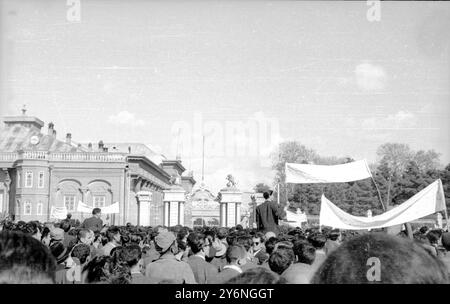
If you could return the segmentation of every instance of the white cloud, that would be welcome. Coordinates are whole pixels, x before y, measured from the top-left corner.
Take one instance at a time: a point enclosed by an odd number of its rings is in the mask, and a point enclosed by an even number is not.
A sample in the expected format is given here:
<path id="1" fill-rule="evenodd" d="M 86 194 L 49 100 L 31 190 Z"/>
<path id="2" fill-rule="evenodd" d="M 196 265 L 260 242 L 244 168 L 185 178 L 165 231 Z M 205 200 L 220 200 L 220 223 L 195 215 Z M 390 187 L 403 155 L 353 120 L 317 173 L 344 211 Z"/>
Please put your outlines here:
<path id="1" fill-rule="evenodd" d="M 356 66 L 354 71 L 356 80 L 356 84 L 357 84 L 359 88 L 365 91 L 379 91 L 384 89 L 386 82 L 386 78 L 387 78 L 386 74 L 384 70 L 381 66 L 374 65 L 369 63 L 363 63 Z"/>
<path id="2" fill-rule="evenodd" d="M 416 116 L 412 113 L 404 111 L 400 111 L 395 114 L 391 114 L 386 117 L 376 118 L 374 117 L 368 118 L 362 121 L 362 129 L 401 129 L 414 127 L 416 123 Z"/>
<path id="3" fill-rule="evenodd" d="M 135 114 L 131 113 L 127 111 L 122 111 L 118 113 L 119 114 L 109 116 L 108 121 L 110 123 L 118 125 L 129 125 L 135 127 L 140 127 L 145 125 L 145 123 L 143 120 L 139 119 L 136 118 Z"/>

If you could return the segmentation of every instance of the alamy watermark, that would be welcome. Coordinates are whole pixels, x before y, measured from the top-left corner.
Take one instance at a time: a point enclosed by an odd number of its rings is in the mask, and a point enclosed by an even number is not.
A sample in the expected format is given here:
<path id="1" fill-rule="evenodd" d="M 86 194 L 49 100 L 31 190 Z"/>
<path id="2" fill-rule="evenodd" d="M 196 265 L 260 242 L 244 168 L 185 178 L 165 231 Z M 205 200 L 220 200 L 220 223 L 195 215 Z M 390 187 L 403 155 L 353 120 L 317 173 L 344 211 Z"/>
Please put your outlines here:
<path id="1" fill-rule="evenodd" d="M 369 282 L 372 282 L 377 281 L 377 282 L 381 281 L 381 262 L 379 258 L 375 257 L 370 257 L 367 261 L 366 266 L 370 266 L 366 273 L 366 277 Z"/>
<path id="2" fill-rule="evenodd" d="M 173 154 L 188 157 L 198 158 L 202 157 L 203 151 L 203 141 L 204 139 L 205 157 L 232 157 L 237 156 L 258 157 L 263 161 L 267 159 L 271 151 L 276 147 L 280 140 L 279 120 L 275 118 L 267 117 L 263 112 L 258 112 L 244 120 L 229 120 L 225 121 L 211 120 L 205 120 L 201 112 L 194 113 L 192 122 L 184 121 L 177 121 L 172 125 L 171 132 L 172 137 L 171 148 Z"/>
<path id="3" fill-rule="evenodd" d="M 66 16 L 67 21 L 72 22 L 80 22 L 81 20 L 81 1 L 79 0 L 67 0 L 66 4 L 68 7 L 67 11 Z"/>
<path id="4" fill-rule="evenodd" d="M 380 21 L 381 19 L 381 2 L 380 0 L 377 0 L 373 1 L 368 1 L 366 2 L 367 6 L 370 6 L 367 12 L 366 17 L 367 15 L 367 20 L 370 22 Z"/>

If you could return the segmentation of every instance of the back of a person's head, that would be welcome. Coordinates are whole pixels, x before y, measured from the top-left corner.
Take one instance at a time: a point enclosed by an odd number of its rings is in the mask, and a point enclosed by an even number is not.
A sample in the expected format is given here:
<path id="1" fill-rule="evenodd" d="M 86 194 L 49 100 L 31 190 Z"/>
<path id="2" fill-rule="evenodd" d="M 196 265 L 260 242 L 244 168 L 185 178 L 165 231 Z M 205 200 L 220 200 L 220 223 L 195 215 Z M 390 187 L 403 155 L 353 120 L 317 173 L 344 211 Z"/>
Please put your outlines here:
<path id="1" fill-rule="evenodd" d="M 445 251 L 450 251 L 450 232 L 446 232 L 442 234 L 442 246 L 447 250 Z"/>
<path id="2" fill-rule="evenodd" d="M 66 233 L 70 230 L 71 226 L 70 221 L 68 220 L 63 220 L 60 225 L 60 228 L 64 230 L 65 233 L 66 231 Z"/>
<path id="3" fill-rule="evenodd" d="M 116 226 L 112 226 L 108 228 L 107 233 L 108 240 L 111 241 L 115 238 L 113 237 L 120 232 L 120 229 Z"/>
<path id="4" fill-rule="evenodd" d="M 33 283 L 54 283 L 56 263 L 52 255 L 46 247 L 40 242 L 29 235 L 19 232 L 2 231 L 0 234 L 0 283 L 8 283 L 19 284 L 24 283 L 28 284 Z"/>
<path id="5" fill-rule="evenodd" d="M 274 272 L 280 275 L 294 262 L 295 256 L 293 251 L 291 248 L 283 247 L 282 248 L 278 248 L 271 253 L 268 261 L 270 269 Z"/>
<path id="6" fill-rule="evenodd" d="M 96 256 L 84 266 L 83 271 L 85 275 L 85 283 L 95 283 L 124 284 L 129 284 L 131 281 L 131 275 L 128 268 L 121 265 L 116 264 L 111 256 Z"/>
<path id="7" fill-rule="evenodd" d="M 235 244 L 237 245 L 232 245 L 227 248 L 226 253 L 226 260 L 228 264 L 236 263 L 238 260 L 243 259 L 246 257 L 246 253 L 245 248 L 241 245 L 239 245 Z"/>
<path id="8" fill-rule="evenodd" d="M 39 232 L 41 228 L 37 222 L 31 221 L 22 227 L 23 228 L 22 232 L 27 234 L 34 235 Z"/>
<path id="9" fill-rule="evenodd" d="M 447 269 L 442 262 L 431 255 L 423 248 L 410 239 L 397 237 L 383 233 L 368 233 L 352 239 L 342 244 L 341 246 L 331 253 L 316 272 L 311 283 L 320 284 L 367 284 L 371 283 L 394 284 L 417 284 L 449 283 Z"/>
<path id="10" fill-rule="evenodd" d="M 442 234 L 443 233 L 439 230 L 430 230 L 426 235 L 428 239 L 431 244 L 437 244 Z"/>
<path id="11" fill-rule="evenodd" d="M 84 244 L 78 244 L 74 246 L 71 252 L 71 257 L 73 257 L 77 258 L 80 262 L 82 264 L 84 264 L 89 256 L 90 256 L 90 248 L 88 245 Z"/>
<path id="12" fill-rule="evenodd" d="M 339 230 L 335 230 L 337 229 L 330 231 L 329 235 L 328 233 L 328 238 L 333 241 L 339 240 L 338 239 L 340 235 L 340 234 Z"/>
<path id="13" fill-rule="evenodd" d="M 243 235 L 238 237 L 237 242 L 238 244 L 243 246 L 247 252 L 248 251 L 251 249 L 251 248 L 253 244 L 253 241 L 251 236 L 249 235 Z"/>
<path id="14" fill-rule="evenodd" d="M 95 215 L 100 214 L 101 213 L 101 209 L 99 208 L 95 208 L 92 210 L 92 214 Z"/>
<path id="15" fill-rule="evenodd" d="M 218 229 L 217 236 L 220 240 L 222 240 L 226 238 L 228 233 L 227 229 L 223 227 L 222 227 Z"/>
<path id="16" fill-rule="evenodd" d="M 285 279 L 281 277 L 277 274 L 263 267 L 255 267 L 245 271 L 237 276 L 230 279 L 224 284 L 285 284 L 287 283 Z"/>
<path id="17" fill-rule="evenodd" d="M 129 267 L 132 267 L 138 264 L 142 256 L 142 251 L 139 245 L 135 244 L 129 244 L 124 247 L 123 248 L 122 252 L 123 260 Z"/>
<path id="18" fill-rule="evenodd" d="M 79 239 L 83 238 L 87 238 L 91 232 L 91 230 L 84 228 L 78 231 L 78 237 Z"/>
<path id="19" fill-rule="evenodd" d="M 420 233 L 425 234 L 426 234 L 426 232 L 430 229 L 426 226 L 422 226 L 419 230 Z"/>
<path id="20" fill-rule="evenodd" d="M 327 240 L 327 239 L 323 234 L 319 233 L 315 233 L 308 237 L 308 240 L 311 244 L 313 246 L 317 249 L 322 249 L 324 246 Z"/>
<path id="21" fill-rule="evenodd" d="M 189 234 L 187 239 L 187 243 L 190 247 L 193 253 L 196 254 L 201 251 L 204 245 L 204 235 L 199 233 L 194 232 Z"/>
<path id="22" fill-rule="evenodd" d="M 266 253 L 270 255 L 274 249 L 275 248 L 275 244 L 279 241 L 278 238 L 274 237 L 270 237 L 265 243 Z"/>
<path id="23" fill-rule="evenodd" d="M 237 242 L 237 237 L 236 233 L 229 233 L 226 237 L 226 241 L 228 245 L 235 245 Z"/>
<path id="24" fill-rule="evenodd" d="M 269 192 L 264 192 L 263 194 L 263 198 L 267 200 L 267 198 L 268 200 L 270 196 Z"/>
<path id="25" fill-rule="evenodd" d="M 305 240 L 299 240 L 294 243 L 293 250 L 298 262 L 310 265 L 314 262 L 316 254 L 315 253 L 316 250 L 315 247 Z"/>

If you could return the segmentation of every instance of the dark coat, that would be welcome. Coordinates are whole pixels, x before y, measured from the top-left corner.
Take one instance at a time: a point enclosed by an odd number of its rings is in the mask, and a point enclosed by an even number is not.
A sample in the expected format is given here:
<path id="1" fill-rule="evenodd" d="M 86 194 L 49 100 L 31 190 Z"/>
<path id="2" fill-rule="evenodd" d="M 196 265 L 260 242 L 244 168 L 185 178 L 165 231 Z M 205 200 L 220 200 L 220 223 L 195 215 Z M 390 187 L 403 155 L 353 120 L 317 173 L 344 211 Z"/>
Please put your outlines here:
<path id="1" fill-rule="evenodd" d="M 100 219 L 93 216 L 87 219 L 85 219 L 81 226 L 81 228 L 84 228 L 89 229 L 95 232 L 100 232 L 100 231 L 103 227 L 103 221 Z"/>
<path id="2" fill-rule="evenodd" d="M 211 282 L 213 284 L 222 284 L 235 277 L 239 275 L 241 273 L 233 269 L 227 268 L 225 268 L 215 276 Z"/>
<path id="3" fill-rule="evenodd" d="M 286 214 L 282 206 L 274 202 L 270 201 L 266 201 L 260 205 L 256 209 L 256 216 L 257 228 L 265 233 L 271 231 L 278 234 L 279 230 L 278 221 L 286 217 Z"/>
<path id="4" fill-rule="evenodd" d="M 193 255 L 189 257 L 187 262 L 191 268 L 194 274 L 195 279 L 198 284 L 206 284 L 211 282 L 215 277 L 219 273 L 218 268 L 202 259 L 201 257 L 194 255 Z"/>

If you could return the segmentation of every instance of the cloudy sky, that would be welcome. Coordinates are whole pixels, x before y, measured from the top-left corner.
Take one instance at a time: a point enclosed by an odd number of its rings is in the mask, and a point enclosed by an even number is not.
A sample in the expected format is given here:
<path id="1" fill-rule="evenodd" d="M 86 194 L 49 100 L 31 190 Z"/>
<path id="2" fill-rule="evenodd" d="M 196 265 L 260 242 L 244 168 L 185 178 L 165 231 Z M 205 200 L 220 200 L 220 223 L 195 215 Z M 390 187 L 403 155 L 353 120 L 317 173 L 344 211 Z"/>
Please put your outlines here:
<path id="1" fill-rule="evenodd" d="M 267 155 L 281 140 L 297 140 L 325 156 L 347 156 L 374 161 L 377 146 L 387 142 L 407 143 L 414 149 L 434 149 L 441 153 L 442 164 L 450 163 L 449 120 L 450 57 L 449 52 L 450 2 L 382 2 L 379 21 L 369 22 L 367 2 L 250 1 L 216 2 L 172 2 L 84 0 L 79 1 L 16 1 L 0 0 L 1 43 L 0 116 L 19 113 L 23 104 L 27 105 L 29 115 L 37 116 L 46 122 L 53 121 L 60 137 L 70 132 L 76 142 L 142 142 L 171 159 L 180 154 L 184 164 L 200 181 L 202 135 L 205 135 L 205 180 L 214 192 L 224 186 L 226 174 L 232 173 L 244 191 L 258 182 L 271 183 L 272 176 Z"/>

